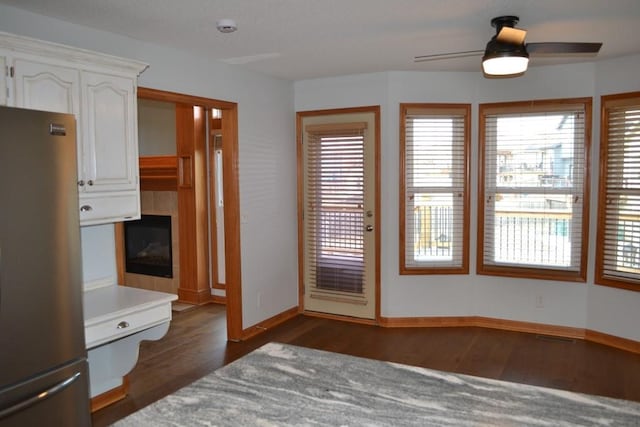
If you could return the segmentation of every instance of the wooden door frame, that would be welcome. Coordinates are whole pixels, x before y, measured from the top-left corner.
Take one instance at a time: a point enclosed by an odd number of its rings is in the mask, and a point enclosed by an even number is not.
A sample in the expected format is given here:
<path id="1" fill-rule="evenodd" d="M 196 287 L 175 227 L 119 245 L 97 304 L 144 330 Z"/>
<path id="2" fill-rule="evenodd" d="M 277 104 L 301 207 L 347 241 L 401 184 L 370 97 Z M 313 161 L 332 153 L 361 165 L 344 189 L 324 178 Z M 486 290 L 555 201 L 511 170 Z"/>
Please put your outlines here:
<path id="1" fill-rule="evenodd" d="M 223 190 L 225 197 L 224 207 L 225 225 L 225 240 L 226 300 L 227 338 L 231 341 L 240 341 L 242 337 L 242 309 L 240 227 L 238 147 L 238 122 L 237 103 L 206 98 L 147 88 L 138 87 L 137 95 L 138 99 L 144 99 L 203 107 L 207 109 L 217 109 L 222 110 L 223 156 Z M 208 218 L 204 218 L 200 221 L 208 222 Z M 202 172 L 206 175 L 206 171 Z"/>
<path id="2" fill-rule="evenodd" d="M 304 197 L 304 163 L 302 142 L 304 137 L 303 120 L 306 117 L 347 114 L 374 113 L 375 129 L 374 147 L 375 153 L 375 186 L 374 190 L 375 198 L 375 210 L 376 214 L 374 220 L 375 246 L 374 250 L 375 264 L 375 318 L 374 323 L 379 324 L 381 316 L 380 311 L 381 304 L 380 299 L 380 271 L 381 243 L 380 238 L 381 216 L 381 201 L 380 192 L 381 188 L 380 171 L 380 143 L 381 139 L 380 130 L 380 106 L 363 106 L 363 107 L 302 111 L 296 113 L 296 135 L 297 169 L 298 250 L 299 311 L 304 312 L 304 223 L 303 219 Z M 330 314 L 320 316 L 330 318 L 336 318 L 361 323 L 372 323 L 368 320 Z"/>

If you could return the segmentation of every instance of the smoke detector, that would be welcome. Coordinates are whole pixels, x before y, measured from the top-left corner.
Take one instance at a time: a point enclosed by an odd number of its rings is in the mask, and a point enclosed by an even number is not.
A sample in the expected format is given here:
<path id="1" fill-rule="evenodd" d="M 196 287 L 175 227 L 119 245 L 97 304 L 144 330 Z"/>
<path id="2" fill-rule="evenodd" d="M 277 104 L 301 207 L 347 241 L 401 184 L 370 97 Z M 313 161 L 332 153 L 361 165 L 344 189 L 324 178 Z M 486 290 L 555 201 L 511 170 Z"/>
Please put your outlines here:
<path id="1" fill-rule="evenodd" d="M 231 19 L 220 19 L 222 20 L 218 20 L 216 24 L 216 28 L 222 33 L 231 33 L 236 31 L 237 29 L 237 25 L 235 21 Z"/>

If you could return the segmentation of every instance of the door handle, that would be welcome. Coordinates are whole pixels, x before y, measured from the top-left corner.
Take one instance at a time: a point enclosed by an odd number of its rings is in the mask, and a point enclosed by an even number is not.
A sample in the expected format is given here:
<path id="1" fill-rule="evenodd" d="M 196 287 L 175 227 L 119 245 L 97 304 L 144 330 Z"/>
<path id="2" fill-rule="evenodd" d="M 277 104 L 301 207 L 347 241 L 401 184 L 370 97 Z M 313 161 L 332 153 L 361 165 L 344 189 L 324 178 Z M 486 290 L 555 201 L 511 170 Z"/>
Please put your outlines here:
<path id="1" fill-rule="evenodd" d="M 60 392 L 68 387 L 79 378 L 81 374 L 79 371 L 72 375 L 72 376 L 49 388 L 48 389 L 38 393 L 31 397 L 21 402 L 0 411 L 0 419 L 1 419 L 34 405 Z"/>
<path id="2" fill-rule="evenodd" d="M 369 232 L 373 231 L 373 226 L 371 225 L 367 225 L 365 229 L 366 229 L 367 232 Z"/>

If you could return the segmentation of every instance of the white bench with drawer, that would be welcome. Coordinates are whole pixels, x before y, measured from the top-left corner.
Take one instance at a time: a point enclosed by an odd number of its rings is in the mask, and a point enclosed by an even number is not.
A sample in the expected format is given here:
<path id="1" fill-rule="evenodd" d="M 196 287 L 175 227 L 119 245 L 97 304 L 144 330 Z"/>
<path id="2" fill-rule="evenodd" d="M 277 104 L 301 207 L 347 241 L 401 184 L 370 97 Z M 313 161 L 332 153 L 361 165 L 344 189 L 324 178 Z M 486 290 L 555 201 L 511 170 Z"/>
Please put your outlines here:
<path id="1" fill-rule="evenodd" d="M 139 343 L 144 340 L 157 340 L 163 337 L 168 330 L 171 318 L 171 301 L 176 300 L 177 296 L 172 294 L 114 285 L 85 290 L 84 297 L 85 339 L 88 352 L 91 395 L 92 398 L 120 388 L 121 392 L 115 400 L 124 397 L 127 388 L 123 378 L 137 363 Z"/>

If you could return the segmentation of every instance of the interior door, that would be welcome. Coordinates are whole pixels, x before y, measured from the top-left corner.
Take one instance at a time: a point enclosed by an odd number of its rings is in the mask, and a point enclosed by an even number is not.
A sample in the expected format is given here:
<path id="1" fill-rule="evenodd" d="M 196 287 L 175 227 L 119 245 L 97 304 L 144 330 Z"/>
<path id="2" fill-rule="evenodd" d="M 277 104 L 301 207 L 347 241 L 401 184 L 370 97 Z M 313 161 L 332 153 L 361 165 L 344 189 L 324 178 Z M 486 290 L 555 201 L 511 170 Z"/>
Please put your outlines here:
<path id="1" fill-rule="evenodd" d="M 221 126 L 222 111 L 218 109 L 210 109 L 209 116 L 209 137 L 207 141 L 207 152 L 208 198 L 208 210 L 210 234 L 209 239 L 209 265 L 211 285 L 214 299 L 222 300 L 226 297 L 225 286 L 225 250 L 224 246 L 225 236 L 224 206 L 223 147 L 223 137 Z"/>
<path id="2" fill-rule="evenodd" d="M 315 113 L 300 113 L 298 122 L 302 145 L 301 165 L 302 173 L 302 256 L 304 308 L 309 311 L 368 319 L 375 319 L 378 313 L 377 302 L 379 251 L 376 243 L 379 237 L 377 213 L 378 202 L 377 179 L 378 138 L 377 133 L 379 110 L 375 107 Z"/>

